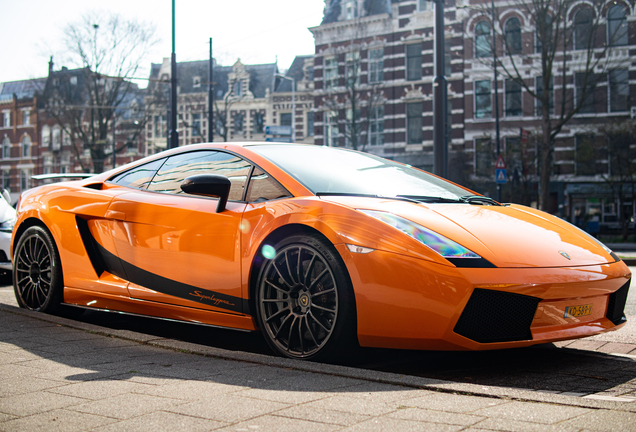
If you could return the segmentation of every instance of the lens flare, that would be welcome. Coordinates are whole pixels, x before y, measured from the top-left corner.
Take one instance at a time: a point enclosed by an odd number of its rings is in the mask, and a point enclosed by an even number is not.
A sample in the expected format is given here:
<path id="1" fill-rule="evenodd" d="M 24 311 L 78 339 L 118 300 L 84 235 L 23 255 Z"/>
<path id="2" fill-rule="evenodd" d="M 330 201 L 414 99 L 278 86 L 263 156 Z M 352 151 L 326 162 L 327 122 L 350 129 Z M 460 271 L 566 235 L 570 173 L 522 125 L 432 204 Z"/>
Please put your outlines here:
<path id="1" fill-rule="evenodd" d="M 262 254 L 265 258 L 269 259 L 273 259 L 276 255 L 276 251 L 275 248 L 269 245 L 264 245 L 262 248 Z"/>
<path id="2" fill-rule="evenodd" d="M 251 224 L 246 220 L 242 220 L 239 227 L 240 231 L 245 234 L 246 233 L 248 233 L 251 227 Z"/>

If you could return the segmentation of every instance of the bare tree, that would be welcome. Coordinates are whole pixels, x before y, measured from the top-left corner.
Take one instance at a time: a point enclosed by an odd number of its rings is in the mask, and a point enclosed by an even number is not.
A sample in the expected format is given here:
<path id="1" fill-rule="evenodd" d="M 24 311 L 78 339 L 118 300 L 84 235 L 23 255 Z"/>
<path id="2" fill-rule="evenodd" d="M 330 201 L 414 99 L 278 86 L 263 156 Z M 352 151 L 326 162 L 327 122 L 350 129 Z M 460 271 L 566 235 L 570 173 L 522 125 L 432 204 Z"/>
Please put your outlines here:
<path id="1" fill-rule="evenodd" d="M 618 26 L 605 32 L 607 22 L 605 18 L 604 1 L 594 0 L 576 5 L 574 0 L 517 0 L 506 4 L 506 10 L 513 8 L 522 12 L 526 20 L 534 26 L 533 32 L 524 32 L 519 19 L 515 18 L 494 25 L 496 48 L 498 55 L 497 67 L 510 82 L 522 89 L 536 101 L 537 114 L 540 118 L 540 131 L 536 134 L 539 139 L 539 207 L 544 210 L 548 209 L 550 177 L 552 170 L 554 150 L 557 136 L 574 116 L 594 104 L 596 85 L 600 76 L 620 66 L 621 62 L 614 59 L 610 52 L 626 38 L 626 27 Z M 481 51 L 483 55 L 477 59 L 492 67 L 492 38 L 485 33 L 475 39 L 477 52 Z M 492 12 L 489 2 L 473 7 L 473 11 L 490 19 Z M 495 9 L 495 16 L 504 9 Z"/>
<path id="2" fill-rule="evenodd" d="M 216 98 L 214 102 L 215 122 L 214 126 L 216 135 L 222 137 L 224 142 L 228 141 L 229 126 L 232 106 L 242 98 L 239 96 L 234 96 L 231 86 L 224 97 L 221 106 Z"/>
<path id="3" fill-rule="evenodd" d="M 103 172 L 109 137 L 113 132 L 113 124 L 119 112 L 132 107 L 126 106 L 138 90 L 138 86 L 130 82 L 136 76 L 148 52 L 157 42 L 154 25 L 132 19 L 126 19 L 116 14 L 108 14 L 93 12 L 85 15 L 80 22 L 69 24 L 64 31 L 64 45 L 70 63 L 78 69 L 65 69 L 54 72 L 51 64 L 49 75 L 44 92 L 44 102 L 47 113 L 55 119 L 71 139 L 74 151 L 84 170 L 89 168 L 81 158 L 82 150 L 89 150 L 93 172 Z M 146 123 L 138 122 L 140 130 Z"/>

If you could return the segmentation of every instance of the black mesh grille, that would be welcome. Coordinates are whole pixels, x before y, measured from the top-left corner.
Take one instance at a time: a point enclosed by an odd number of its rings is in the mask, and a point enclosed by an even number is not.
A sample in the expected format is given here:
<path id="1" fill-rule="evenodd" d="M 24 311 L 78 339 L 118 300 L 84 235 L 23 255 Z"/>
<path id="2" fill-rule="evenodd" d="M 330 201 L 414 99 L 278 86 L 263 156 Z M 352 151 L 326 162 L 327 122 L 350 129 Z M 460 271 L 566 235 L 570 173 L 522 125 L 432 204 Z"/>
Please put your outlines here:
<path id="1" fill-rule="evenodd" d="M 614 293 L 610 294 L 608 304 L 607 312 L 606 317 L 616 325 L 617 325 L 627 320 L 624 314 L 624 309 L 627 299 L 630 282 L 630 280 Z"/>
<path id="2" fill-rule="evenodd" d="M 5 252 L 2 250 L 0 250 L 0 262 L 8 262 L 10 261 L 7 256 Z"/>
<path id="3" fill-rule="evenodd" d="M 532 339 L 530 328 L 537 306 L 541 299 L 534 297 L 511 293 L 481 289 L 475 289 L 468 302 L 454 329 L 456 333 L 478 342 L 482 343 L 505 342 L 509 341 L 528 340 Z"/>

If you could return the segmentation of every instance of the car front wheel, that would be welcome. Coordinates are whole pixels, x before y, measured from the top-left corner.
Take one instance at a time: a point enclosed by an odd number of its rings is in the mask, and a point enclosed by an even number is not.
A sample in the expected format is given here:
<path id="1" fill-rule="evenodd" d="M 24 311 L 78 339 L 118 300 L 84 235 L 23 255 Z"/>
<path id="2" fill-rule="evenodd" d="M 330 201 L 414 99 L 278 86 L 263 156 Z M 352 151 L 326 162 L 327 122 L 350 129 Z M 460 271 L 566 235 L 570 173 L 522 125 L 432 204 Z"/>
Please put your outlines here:
<path id="1" fill-rule="evenodd" d="M 257 316 L 260 327 L 270 347 L 285 357 L 318 360 L 330 360 L 338 358 L 347 353 L 357 345 L 355 322 L 355 308 L 353 292 L 343 263 L 333 247 L 317 236 L 307 235 L 290 237 L 273 246 L 263 246 L 270 249 L 264 252 L 264 256 L 270 258 L 263 266 L 257 285 Z"/>
<path id="2" fill-rule="evenodd" d="M 14 251 L 13 282 L 15 295 L 20 307 L 38 311 L 51 313 L 57 310 L 62 299 L 62 270 L 58 252 L 51 236 L 45 229 L 39 226 L 32 226 L 27 229 L 20 238 Z"/>

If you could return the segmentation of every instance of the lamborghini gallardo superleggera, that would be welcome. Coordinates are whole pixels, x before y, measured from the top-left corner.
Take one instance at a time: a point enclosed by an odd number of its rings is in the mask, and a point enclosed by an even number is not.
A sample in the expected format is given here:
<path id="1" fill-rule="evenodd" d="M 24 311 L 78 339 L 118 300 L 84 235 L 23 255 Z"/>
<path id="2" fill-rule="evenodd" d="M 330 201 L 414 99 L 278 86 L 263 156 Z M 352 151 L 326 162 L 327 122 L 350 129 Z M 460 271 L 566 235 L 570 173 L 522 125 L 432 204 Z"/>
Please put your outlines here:
<path id="1" fill-rule="evenodd" d="M 364 153 L 318 146 L 269 143 L 191 145 L 170 150 L 89 178 L 41 186 L 21 194 L 11 245 L 15 294 L 21 307 L 53 313 L 61 304 L 154 317 L 262 333 L 274 352 L 286 357 L 325 360 L 344 354 L 351 346 L 441 350 L 475 350 L 509 348 L 583 337 L 619 328 L 625 321 L 624 311 L 631 275 L 626 265 L 612 251 L 576 227 L 552 215 L 521 205 L 503 204 L 421 170 Z"/>

